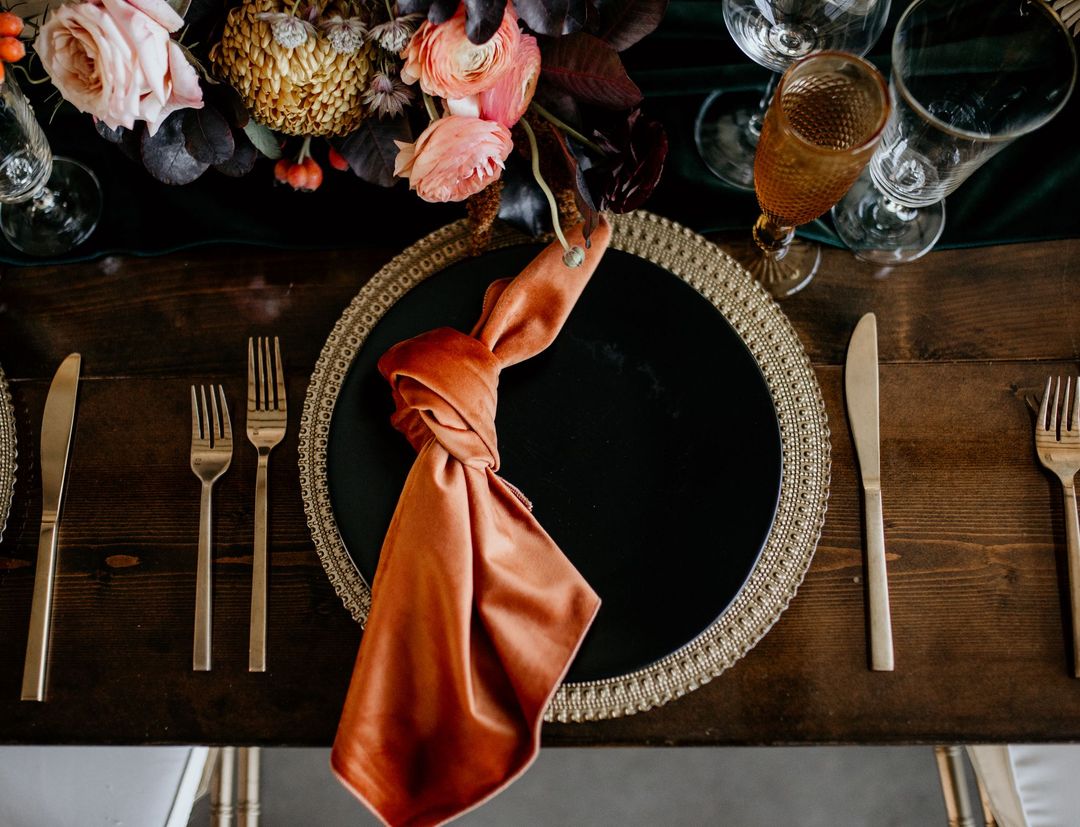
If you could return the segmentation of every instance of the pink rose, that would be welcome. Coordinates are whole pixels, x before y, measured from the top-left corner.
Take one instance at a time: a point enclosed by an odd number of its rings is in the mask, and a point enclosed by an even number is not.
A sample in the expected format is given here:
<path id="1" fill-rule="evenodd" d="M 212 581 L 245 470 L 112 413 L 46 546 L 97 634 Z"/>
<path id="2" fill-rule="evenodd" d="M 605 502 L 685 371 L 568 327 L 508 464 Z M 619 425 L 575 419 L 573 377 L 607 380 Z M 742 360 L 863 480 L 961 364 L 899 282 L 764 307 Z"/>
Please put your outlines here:
<path id="1" fill-rule="evenodd" d="M 452 115 L 433 121 L 413 144 L 396 141 L 399 151 L 395 165 L 395 175 L 409 178 L 411 188 L 425 201 L 434 202 L 460 201 L 481 190 L 501 175 L 505 160 L 514 148 L 509 129 L 501 124 L 476 118 Z"/>
<path id="2" fill-rule="evenodd" d="M 436 97 L 460 99 L 479 93 L 490 88 L 511 68 L 521 35 L 512 3 L 507 2 L 502 21 L 494 35 L 484 44 L 477 45 L 468 40 L 465 29 L 465 8 L 462 4 L 452 18 L 439 25 L 425 21 L 414 34 L 402 55 L 406 60 L 401 72 L 401 79 L 408 85 L 418 80 L 423 91 Z"/>
<path id="3" fill-rule="evenodd" d="M 202 93 L 197 74 L 186 58 L 182 48 L 168 36 L 182 25 L 182 18 L 163 0 L 90 0 L 84 2 L 65 4 L 53 10 L 37 35 L 35 49 L 47 73 L 64 98 L 81 110 L 95 116 L 111 128 L 133 127 L 136 120 L 146 120 L 150 134 L 154 133 L 169 114 L 177 109 L 202 107 Z"/>
<path id="4" fill-rule="evenodd" d="M 540 76 L 541 64 L 541 54 L 536 39 L 529 35 L 522 35 L 510 69 L 500 77 L 494 86 L 479 94 L 480 117 L 496 121 L 510 128 L 523 116 L 533 97 Z"/>

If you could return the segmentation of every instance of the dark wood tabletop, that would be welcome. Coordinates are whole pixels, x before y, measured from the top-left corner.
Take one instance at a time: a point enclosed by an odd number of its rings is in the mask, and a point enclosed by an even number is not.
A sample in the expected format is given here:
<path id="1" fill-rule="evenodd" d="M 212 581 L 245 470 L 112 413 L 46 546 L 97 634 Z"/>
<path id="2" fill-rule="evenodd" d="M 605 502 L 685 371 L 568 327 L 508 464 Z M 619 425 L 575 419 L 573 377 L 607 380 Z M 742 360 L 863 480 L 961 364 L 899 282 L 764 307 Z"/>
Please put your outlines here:
<path id="1" fill-rule="evenodd" d="M 18 482 L 0 553 L 0 743 L 193 743 L 325 745 L 332 740 L 361 633 L 322 572 L 306 523 L 298 483 L 296 434 L 308 378 L 328 333 L 350 298 L 396 250 L 287 252 L 232 247 L 203 249 L 155 258 L 113 258 L 63 267 L 5 268 L 0 275 L 0 361 L 12 387 L 18 428 Z M 1038 393 L 1048 374 L 1076 374 L 1080 353 L 1080 239 L 931 253 L 918 263 L 886 272 L 831 249 L 814 284 L 783 305 L 810 355 L 824 393 L 832 435 L 832 487 L 824 533 L 805 581 L 780 621 L 744 659 L 705 687 L 659 709 L 614 721 L 547 726 L 546 745 L 886 743 L 1080 740 L 1080 681 L 1072 676 L 1061 486 L 1037 464 L 1026 395 Z M 231 399 L 244 398 L 247 336 L 268 333 L 287 341 L 290 431 L 271 461 L 271 553 L 268 673 L 246 672 L 256 452 L 239 438 L 231 469 L 215 488 L 214 670 L 191 672 L 199 492 L 188 459 L 189 384 L 220 381 Z M 859 316 L 872 309 L 878 315 L 881 367 L 883 493 L 897 671 L 874 674 L 867 667 L 861 500 L 842 394 L 842 366 L 848 339 Z M 40 512 L 37 441 L 48 382 L 64 355 L 83 354 L 83 377 L 61 534 L 47 702 L 19 702 Z"/>

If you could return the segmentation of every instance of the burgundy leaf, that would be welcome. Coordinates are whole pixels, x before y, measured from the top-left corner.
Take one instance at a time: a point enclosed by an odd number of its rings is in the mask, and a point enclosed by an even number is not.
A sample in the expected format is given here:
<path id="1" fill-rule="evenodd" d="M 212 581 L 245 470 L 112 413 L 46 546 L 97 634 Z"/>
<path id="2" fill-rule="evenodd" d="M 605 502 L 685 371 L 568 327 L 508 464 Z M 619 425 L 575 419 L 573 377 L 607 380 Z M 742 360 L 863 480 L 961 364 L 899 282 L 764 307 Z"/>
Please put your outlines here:
<path id="1" fill-rule="evenodd" d="M 627 109 L 640 103 L 643 97 L 640 90 L 629 77 L 618 54 L 611 45 L 583 31 L 551 40 L 542 54 L 542 74 L 545 79 L 569 92 L 581 101 L 612 109 Z"/>
<path id="2" fill-rule="evenodd" d="M 100 136 L 110 143 L 117 144 L 121 144 L 124 139 L 125 128 L 121 126 L 113 129 L 108 126 L 102 121 L 95 118 L 94 123 L 95 129 Z"/>
<path id="3" fill-rule="evenodd" d="M 633 110 L 622 124 L 606 133 L 598 134 L 599 144 L 606 156 L 596 166 L 585 173 L 591 192 L 600 194 L 600 207 L 616 213 L 625 213 L 641 207 L 652 193 L 662 174 L 668 148 L 667 136 L 660 122 L 643 116 L 640 110 Z"/>
<path id="4" fill-rule="evenodd" d="M 232 130 L 227 120 L 216 108 L 207 105 L 200 109 L 189 109 L 185 111 L 182 126 L 185 139 L 185 147 L 190 155 L 198 161 L 208 164 L 217 164 L 226 162 L 233 156 L 235 149 L 235 142 Z"/>
<path id="5" fill-rule="evenodd" d="M 544 194 L 533 178 L 526 163 L 512 156 L 508 161 L 502 176 L 502 186 L 498 218 L 533 236 L 538 236 L 551 229 L 549 205 Z"/>
<path id="6" fill-rule="evenodd" d="M 494 35 L 502 21 L 506 5 L 506 0 L 465 0 L 466 14 L 466 33 L 469 40 L 476 44 L 483 44 Z"/>
<path id="7" fill-rule="evenodd" d="M 534 33 L 556 37 L 581 30 L 585 24 L 587 12 L 587 0 L 515 0 L 514 7 L 520 17 Z"/>
<path id="8" fill-rule="evenodd" d="M 623 51 L 654 31 L 660 23 L 667 8 L 668 0 L 596 0 L 599 16 L 598 36 L 618 51 Z"/>
<path id="9" fill-rule="evenodd" d="M 403 15 L 418 13 L 427 14 L 431 4 L 431 0 L 398 0 L 398 6 L 399 12 Z"/>
<path id="10" fill-rule="evenodd" d="M 147 130 L 143 133 L 141 141 L 141 158 L 148 172 L 159 181 L 172 185 L 181 185 L 193 182 L 208 169 L 210 164 L 196 160 L 187 150 L 183 126 L 185 110 L 179 110 L 169 115 L 152 137 Z"/>
<path id="11" fill-rule="evenodd" d="M 213 165 L 216 170 L 229 177 L 242 177 L 253 169 L 259 153 L 251 142 L 242 131 L 234 133 L 235 143 L 235 150 L 231 158 L 224 162 Z"/>
<path id="12" fill-rule="evenodd" d="M 335 148 L 346 160 L 354 173 L 363 180 L 384 187 L 390 187 L 395 183 L 394 166 L 398 151 L 395 141 L 412 142 L 412 133 L 407 117 L 391 120 L 366 118 L 357 130 L 341 140 L 332 142 Z"/>
<path id="13" fill-rule="evenodd" d="M 428 19 L 434 24 L 440 24 L 450 19 L 457 11 L 459 4 L 458 0 L 432 0 L 428 14 Z"/>

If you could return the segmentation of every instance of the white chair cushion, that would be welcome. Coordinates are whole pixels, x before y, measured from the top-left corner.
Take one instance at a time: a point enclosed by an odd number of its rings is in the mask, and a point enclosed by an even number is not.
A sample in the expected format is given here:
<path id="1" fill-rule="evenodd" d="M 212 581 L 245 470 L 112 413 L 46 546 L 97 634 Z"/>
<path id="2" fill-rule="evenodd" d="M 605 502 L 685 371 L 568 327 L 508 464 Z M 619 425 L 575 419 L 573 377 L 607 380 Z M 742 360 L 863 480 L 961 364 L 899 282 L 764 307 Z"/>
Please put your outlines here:
<path id="1" fill-rule="evenodd" d="M 1080 824 L 1080 745 L 991 745 L 968 747 L 969 756 L 990 801 L 991 807 L 1001 827 L 1073 827 Z"/>
<path id="2" fill-rule="evenodd" d="M 153 827 L 186 827 L 207 756 L 206 747 L 0 747 L 0 824 L 27 827 L 112 827 L 119 824 Z"/>

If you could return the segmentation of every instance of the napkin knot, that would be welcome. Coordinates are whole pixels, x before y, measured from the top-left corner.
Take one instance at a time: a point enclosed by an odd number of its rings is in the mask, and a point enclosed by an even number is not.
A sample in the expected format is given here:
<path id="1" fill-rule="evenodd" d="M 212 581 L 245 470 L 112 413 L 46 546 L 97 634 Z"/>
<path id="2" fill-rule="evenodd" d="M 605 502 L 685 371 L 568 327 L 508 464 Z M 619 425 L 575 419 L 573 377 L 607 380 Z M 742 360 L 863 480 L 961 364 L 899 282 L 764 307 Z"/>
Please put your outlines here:
<path id="1" fill-rule="evenodd" d="M 396 410 L 391 420 L 394 427 L 403 433 L 418 453 L 433 438 L 458 460 L 469 467 L 499 469 L 495 418 L 500 365 L 491 350 L 477 339 L 450 328 L 438 328 L 398 344 L 385 353 L 378 362 L 378 369 L 391 385 Z"/>

